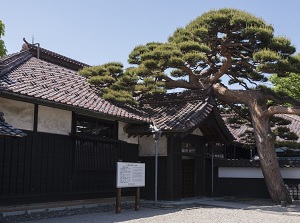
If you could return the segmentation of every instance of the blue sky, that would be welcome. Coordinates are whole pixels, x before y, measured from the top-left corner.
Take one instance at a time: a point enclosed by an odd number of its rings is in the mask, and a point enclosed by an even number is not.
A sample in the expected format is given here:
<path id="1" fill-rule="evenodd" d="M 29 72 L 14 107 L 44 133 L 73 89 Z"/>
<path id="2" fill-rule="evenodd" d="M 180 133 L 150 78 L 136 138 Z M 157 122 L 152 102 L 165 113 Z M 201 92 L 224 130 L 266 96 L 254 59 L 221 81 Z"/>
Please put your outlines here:
<path id="1" fill-rule="evenodd" d="M 22 38 L 26 38 L 28 42 L 32 42 L 32 38 L 44 48 L 91 65 L 97 65 L 112 61 L 119 61 L 127 65 L 128 55 L 135 46 L 152 41 L 164 42 L 178 27 L 182 27 L 201 14 L 210 10 L 227 7 L 241 9 L 262 18 L 269 24 L 274 26 L 276 35 L 285 36 L 290 38 L 300 53 L 300 37 L 298 17 L 300 1 L 294 0 L 279 1 L 275 0 L 146 0 L 86 0 L 82 1 L 76 0 L 8 0 L 1 2 L 1 11 L 0 18 L 6 26 L 4 40 L 9 54 L 19 51 L 23 43 Z"/>

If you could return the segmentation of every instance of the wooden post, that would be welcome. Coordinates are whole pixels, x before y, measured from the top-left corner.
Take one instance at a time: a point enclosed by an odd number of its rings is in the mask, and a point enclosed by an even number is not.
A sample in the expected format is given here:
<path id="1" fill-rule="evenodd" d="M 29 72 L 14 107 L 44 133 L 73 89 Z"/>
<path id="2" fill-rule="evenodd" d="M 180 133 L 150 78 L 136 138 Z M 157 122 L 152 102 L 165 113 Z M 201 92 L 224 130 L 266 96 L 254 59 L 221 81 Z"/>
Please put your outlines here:
<path id="1" fill-rule="evenodd" d="M 121 188 L 117 188 L 116 195 L 116 211 L 115 209 L 116 213 L 116 214 L 121 213 Z"/>
<path id="2" fill-rule="evenodd" d="M 135 204 L 135 211 L 139 211 L 140 205 L 140 187 L 137 187 L 136 189 Z"/>

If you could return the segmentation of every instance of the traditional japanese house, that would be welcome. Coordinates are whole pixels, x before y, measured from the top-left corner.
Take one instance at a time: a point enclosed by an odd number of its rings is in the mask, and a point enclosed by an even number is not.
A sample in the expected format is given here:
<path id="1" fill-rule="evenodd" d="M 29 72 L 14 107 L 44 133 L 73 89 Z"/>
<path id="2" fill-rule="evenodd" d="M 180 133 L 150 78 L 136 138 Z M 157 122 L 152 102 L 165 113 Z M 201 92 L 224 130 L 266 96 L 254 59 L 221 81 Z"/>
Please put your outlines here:
<path id="1" fill-rule="evenodd" d="M 148 121 L 138 110 L 108 102 L 99 97 L 85 79 L 77 74 L 78 69 L 88 65 L 71 59 L 39 47 L 26 44 L 21 52 L 10 55 L 0 61 L 0 106 L 7 122 L 26 133 L 27 137 L 17 138 L 12 138 L 8 136 L 2 136 L 0 143 L 0 196 L 2 204 L 9 203 L 44 201 L 59 199 L 74 199 L 104 196 L 114 196 L 115 188 L 115 166 L 118 159 L 134 162 L 138 160 L 138 145 L 130 141 L 126 135 L 122 133 L 122 128 L 127 122 L 134 123 L 144 123 Z"/>
<path id="2" fill-rule="evenodd" d="M 14 138 L 5 135 L 0 138 L 0 194 L 1 204 L 14 203 L 40 202 L 57 200 L 80 199 L 115 196 L 116 178 L 116 162 L 119 160 L 131 162 L 141 161 L 146 163 L 146 186 L 142 191 L 142 198 L 154 199 L 154 141 L 149 125 L 154 124 L 163 132 L 159 141 L 159 172 L 158 191 L 159 199 L 177 200 L 189 196 L 211 195 L 213 168 L 208 154 L 220 144 L 229 143 L 233 138 L 215 108 L 216 104 L 212 96 L 200 91 L 193 91 L 165 96 L 160 95 L 153 98 L 145 98 L 141 106 L 136 107 L 104 100 L 97 94 L 97 90 L 87 82 L 86 78 L 77 74 L 78 70 L 88 65 L 45 49 L 35 45 L 26 43 L 20 52 L 8 56 L 0 60 L 0 107 L 4 114 L 6 121 L 26 134 L 26 137 Z M 131 194 L 133 190 L 127 189 L 124 194 Z"/>

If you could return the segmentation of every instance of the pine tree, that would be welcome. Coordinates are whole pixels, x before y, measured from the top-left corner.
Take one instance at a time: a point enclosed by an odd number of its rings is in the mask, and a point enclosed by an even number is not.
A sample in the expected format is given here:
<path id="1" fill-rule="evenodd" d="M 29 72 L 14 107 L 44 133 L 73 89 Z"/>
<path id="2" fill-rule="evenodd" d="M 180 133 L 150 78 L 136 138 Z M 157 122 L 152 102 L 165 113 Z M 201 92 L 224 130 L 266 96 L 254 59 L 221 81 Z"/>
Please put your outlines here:
<path id="1" fill-rule="evenodd" d="M 280 77 L 286 77 L 292 72 L 297 73 L 299 69 L 299 58 L 293 55 L 296 49 L 288 38 L 274 36 L 274 29 L 262 19 L 246 12 L 234 9 L 223 9 L 210 11 L 200 16 L 182 28 L 178 28 L 166 43 L 152 42 L 135 47 L 129 56 L 129 62 L 133 67 L 125 71 L 121 78 L 127 75 L 130 85 L 128 93 L 132 96 L 124 95 L 127 99 L 139 94 L 152 94 L 158 92 L 166 92 L 170 89 L 203 89 L 212 94 L 222 103 L 232 107 L 243 105 L 248 108 L 248 114 L 253 127 L 254 137 L 262 170 L 269 193 L 273 201 L 278 203 L 282 201 L 291 203 L 292 201 L 288 191 L 285 186 L 279 170 L 279 166 L 274 147 L 275 137 L 271 130 L 270 118 L 274 115 L 283 113 L 294 114 L 300 114 L 300 109 L 293 107 L 287 107 L 286 102 L 290 105 L 299 106 L 300 102 L 286 95 L 283 97 L 264 85 L 271 74 L 276 74 Z M 229 88 L 233 83 L 240 86 L 240 90 Z M 104 86 L 110 89 L 111 93 L 118 89 L 112 86 Z M 226 76 L 228 83 L 223 84 Z"/>

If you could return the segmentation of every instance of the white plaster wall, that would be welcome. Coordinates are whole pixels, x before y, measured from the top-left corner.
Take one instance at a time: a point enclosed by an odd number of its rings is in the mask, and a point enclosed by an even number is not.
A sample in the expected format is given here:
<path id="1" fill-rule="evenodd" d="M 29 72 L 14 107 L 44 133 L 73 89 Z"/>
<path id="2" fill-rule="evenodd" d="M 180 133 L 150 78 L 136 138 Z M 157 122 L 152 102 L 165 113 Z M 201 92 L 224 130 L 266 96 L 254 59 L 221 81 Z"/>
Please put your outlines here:
<path id="1" fill-rule="evenodd" d="M 263 178 L 263 176 L 262 172 L 260 168 L 243 168 L 225 167 L 221 167 L 218 169 L 219 173 L 219 177 L 222 178 Z M 300 168 L 280 168 L 280 171 L 283 178 L 288 179 L 300 179 Z"/>
<path id="2" fill-rule="evenodd" d="M 124 129 L 124 126 L 128 123 L 122 122 L 118 122 L 118 139 L 126 142 L 134 144 L 138 144 L 139 140 L 138 136 L 136 137 L 132 137 L 128 138 L 128 134 L 124 132 L 123 127 Z"/>
<path id="3" fill-rule="evenodd" d="M 199 128 L 197 128 L 190 134 L 201 136 L 203 136 L 203 134 Z"/>
<path id="4" fill-rule="evenodd" d="M 148 137 L 147 136 L 141 137 L 139 139 L 139 155 L 142 156 L 154 156 L 155 154 L 155 142 L 152 135 Z M 158 155 L 161 156 L 167 156 L 167 138 L 166 136 L 162 136 L 158 141 Z"/>
<path id="5" fill-rule="evenodd" d="M 4 114 L 4 118 L 6 122 L 15 127 L 20 129 L 29 130 L 33 131 L 34 119 L 34 104 L 19 101 L 2 98 L 0 98 L 0 109 Z"/>
<path id="6" fill-rule="evenodd" d="M 57 134 L 68 135 L 71 131 L 72 116 L 72 112 L 70 111 L 63 110 L 44 106 L 38 106 L 38 124 L 37 131 L 40 132 L 52 133 Z"/>

